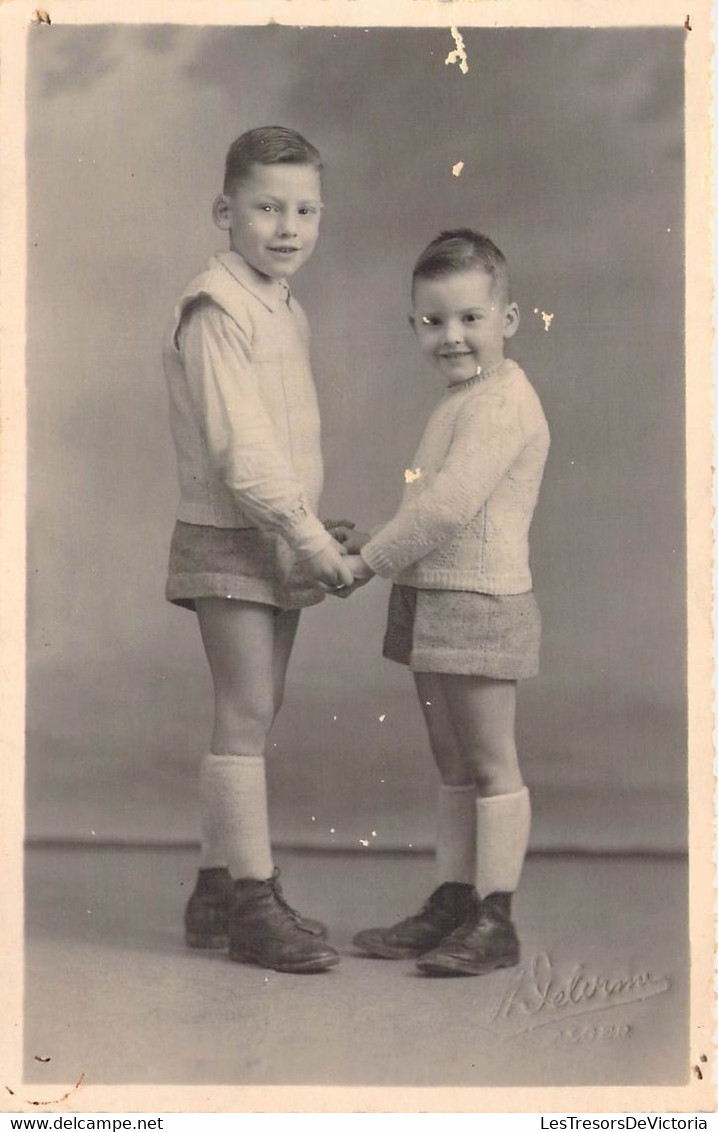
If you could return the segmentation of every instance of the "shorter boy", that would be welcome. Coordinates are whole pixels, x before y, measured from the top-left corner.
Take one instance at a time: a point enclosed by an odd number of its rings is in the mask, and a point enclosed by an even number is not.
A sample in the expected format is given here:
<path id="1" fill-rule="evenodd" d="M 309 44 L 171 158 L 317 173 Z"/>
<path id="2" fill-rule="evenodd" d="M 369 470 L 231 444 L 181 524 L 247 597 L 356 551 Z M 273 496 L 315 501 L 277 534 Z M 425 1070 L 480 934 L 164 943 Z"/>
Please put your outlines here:
<path id="1" fill-rule="evenodd" d="M 418 448 L 397 514 L 374 537 L 337 531 L 345 543 L 357 585 L 377 574 L 394 579 L 383 655 L 411 668 L 441 782 L 438 801 L 437 886 L 420 912 L 389 927 L 361 930 L 353 941 L 362 951 L 384 958 L 417 958 L 420 970 L 431 975 L 478 975 L 519 962 L 519 943 L 511 917 L 511 899 L 519 880 L 529 837 L 530 803 L 520 770 L 515 739 L 516 681 L 537 673 L 541 625 L 530 574 L 528 534 L 549 448 L 549 431 L 538 397 L 518 364 L 504 357 L 504 345 L 517 331 L 520 311 L 511 297 L 507 261 L 490 239 L 465 228 L 443 233 L 423 251 L 414 267 L 411 320 L 419 345 L 447 387 L 430 418 Z"/>

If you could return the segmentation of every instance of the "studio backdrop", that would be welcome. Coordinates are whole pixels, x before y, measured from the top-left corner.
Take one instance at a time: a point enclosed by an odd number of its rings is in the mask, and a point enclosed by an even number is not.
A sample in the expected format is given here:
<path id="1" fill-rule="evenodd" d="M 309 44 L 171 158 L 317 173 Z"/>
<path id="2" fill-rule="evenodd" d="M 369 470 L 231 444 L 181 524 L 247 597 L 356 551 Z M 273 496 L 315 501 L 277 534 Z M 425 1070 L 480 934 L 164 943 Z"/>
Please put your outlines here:
<path id="1" fill-rule="evenodd" d="M 522 322 L 510 349 L 539 391 L 552 431 L 552 448 L 532 533 L 532 568 L 544 625 L 541 675 L 520 686 L 519 733 L 523 766 L 536 806 L 533 846 L 673 850 L 684 846 L 686 809 L 683 284 L 683 31 L 661 29 L 464 29 L 467 68 L 446 59 L 456 44 L 446 29 L 33 26 L 28 50 L 28 620 L 27 831 L 30 838 L 184 842 L 197 838 L 196 775 L 211 727 L 211 688 L 194 615 L 166 604 L 162 591 L 178 493 L 160 355 L 162 335 L 177 295 L 223 241 L 210 218 L 228 144 L 250 126 L 279 123 L 297 129 L 321 150 L 325 163 L 323 227 L 314 257 L 292 283 L 311 323 L 313 364 L 322 412 L 326 478 L 322 517 L 351 517 L 364 529 L 391 516 L 424 421 L 441 388 L 417 349 L 408 322 L 410 272 L 419 250 L 442 229 L 468 225 L 491 236 L 508 257 Z M 358 850 L 431 846 L 436 779 L 409 672 L 380 658 L 388 584 L 377 579 L 346 602 L 330 599 L 303 614 L 285 702 L 268 750 L 274 834 L 279 843 Z"/>

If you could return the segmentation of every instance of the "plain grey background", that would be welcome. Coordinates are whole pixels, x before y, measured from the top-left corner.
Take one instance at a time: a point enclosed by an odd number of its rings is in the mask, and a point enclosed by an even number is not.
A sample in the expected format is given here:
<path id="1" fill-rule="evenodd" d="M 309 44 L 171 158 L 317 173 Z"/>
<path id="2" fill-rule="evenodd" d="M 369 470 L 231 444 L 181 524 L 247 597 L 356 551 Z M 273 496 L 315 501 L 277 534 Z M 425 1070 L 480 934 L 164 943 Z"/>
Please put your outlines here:
<path id="1" fill-rule="evenodd" d="M 454 45 L 447 29 L 66 27 L 32 28 L 28 57 L 29 396 L 28 835 L 35 838 L 190 840 L 197 836 L 194 781 L 211 723 L 210 685 L 194 617 L 163 602 L 164 574 L 177 494 L 159 349 L 174 299 L 223 240 L 209 218 L 227 146 L 244 129 L 273 122 L 297 128 L 319 147 L 325 159 L 325 213 L 317 251 L 292 284 L 310 319 L 326 459 L 323 517 L 348 514 L 366 527 L 392 514 L 417 439 L 440 387 L 416 349 L 407 321 L 411 263 L 440 228 L 467 224 L 491 235 L 508 255 L 523 322 L 510 350 L 533 380 L 549 419 L 554 440 L 532 533 L 532 566 L 545 626 L 541 676 L 521 686 L 519 727 L 524 771 L 535 801 L 534 846 L 673 849 L 683 844 L 686 800 L 684 499 L 682 29 L 466 29 L 467 75 L 444 61 Z M 330 600 L 303 615 L 283 713 L 269 744 L 273 826 L 277 841 L 312 846 L 418 847 L 432 844 L 435 778 L 409 673 L 379 656 L 388 586 L 377 580 L 346 602 Z M 547 332 L 540 312 L 555 315 Z"/>

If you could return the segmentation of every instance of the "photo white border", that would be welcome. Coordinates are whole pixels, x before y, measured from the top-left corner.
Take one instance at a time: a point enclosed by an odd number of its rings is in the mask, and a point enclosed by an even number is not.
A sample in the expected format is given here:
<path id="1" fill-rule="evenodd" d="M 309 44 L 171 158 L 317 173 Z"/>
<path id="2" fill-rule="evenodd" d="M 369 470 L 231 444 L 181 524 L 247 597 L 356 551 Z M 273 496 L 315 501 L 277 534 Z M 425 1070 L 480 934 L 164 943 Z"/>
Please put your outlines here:
<path id="1" fill-rule="evenodd" d="M 0 174 L 0 675 L 3 705 L 0 725 L 0 850 L 3 867 L 0 908 L 4 944 L 0 966 L 0 1063 L 3 1067 L 0 1111 L 29 1113 L 128 1112 L 442 1112 L 712 1112 L 715 1108 L 713 1034 L 714 836 L 712 602 L 712 239 L 711 102 L 712 12 L 709 0 L 656 0 L 448 0 L 165 0 L 126 0 L 121 6 L 101 0 L 48 0 L 51 25 L 38 30 L 52 35 L 52 25 L 168 23 L 190 25 L 384 26 L 445 27 L 450 51 L 450 27 L 686 27 L 686 47 L 686 311 L 688 640 L 690 816 L 691 1075 L 687 1085 L 659 1087 L 429 1088 L 95 1085 L 72 1082 L 44 1086 L 22 1084 L 22 874 L 24 703 L 25 504 L 25 391 L 24 386 L 26 243 L 25 144 L 25 77 L 27 33 L 34 16 L 30 5 L 11 1 L 0 6 L 0 135 L 3 139 Z"/>

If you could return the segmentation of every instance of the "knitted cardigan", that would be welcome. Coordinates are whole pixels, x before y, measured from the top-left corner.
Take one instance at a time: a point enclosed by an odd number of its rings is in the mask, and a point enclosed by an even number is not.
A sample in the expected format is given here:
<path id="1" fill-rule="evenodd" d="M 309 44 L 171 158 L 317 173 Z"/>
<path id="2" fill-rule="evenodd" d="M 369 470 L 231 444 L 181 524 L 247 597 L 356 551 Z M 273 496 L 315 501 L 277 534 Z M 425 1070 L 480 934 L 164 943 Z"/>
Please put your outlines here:
<path id="1" fill-rule="evenodd" d="M 431 415 L 410 468 L 405 473 L 406 486 L 398 512 L 362 549 L 362 556 L 373 571 L 399 583 L 425 589 L 465 590 L 504 595 L 526 592 L 532 588 L 528 536 L 550 443 L 549 429 L 538 397 L 519 365 L 507 359 L 497 367 L 447 391 Z"/>

